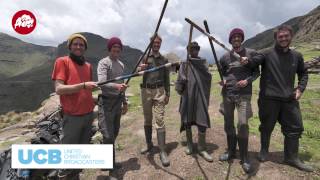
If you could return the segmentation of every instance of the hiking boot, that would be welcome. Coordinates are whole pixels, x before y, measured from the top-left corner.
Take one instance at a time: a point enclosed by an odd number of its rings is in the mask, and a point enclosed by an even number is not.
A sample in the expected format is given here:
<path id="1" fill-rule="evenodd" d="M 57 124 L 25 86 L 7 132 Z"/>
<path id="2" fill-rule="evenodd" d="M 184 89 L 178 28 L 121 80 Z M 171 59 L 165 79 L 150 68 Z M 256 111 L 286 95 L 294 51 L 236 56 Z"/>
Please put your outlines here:
<path id="1" fill-rule="evenodd" d="M 153 147 L 152 138 L 152 126 L 144 126 L 145 136 L 146 143 L 146 147 L 145 147 L 142 149 L 141 149 L 140 153 L 143 154 L 145 154 L 151 151 L 154 146 Z"/>
<path id="2" fill-rule="evenodd" d="M 115 162 L 114 165 L 114 169 L 121 169 L 122 167 L 121 163 L 117 162 Z"/>
<path id="3" fill-rule="evenodd" d="M 237 140 L 235 135 L 227 135 L 227 142 L 228 148 L 226 152 L 221 155 L 220 154 L 219 161 L 226 161 L 236 158 L 236 150 Z"/>
<path id="4" fill-rule="evenodd" d="M 240 157 L 240 162 L 244 171 L 247 173 L 249 173 L 251 170 L 251 165 L 248 156 L 248 141 L 249 131 L 249 127 L 247 124 L 243 124 L 239 126 L 238 137 L 238 141 Z"/>
<path id="5" fill-rule="evenodd" d="M 165 143 L 166 133 L 164 128 L 160 128 L 162 129 L 157 129 L 157 135 L 158 143 L 160 151 L 160 159 L 161 161 L 163 166 L 165 166 L 165 167 L 170 165 L 170 162 L 168 158 L 167 152 L 165 150 Z"/>
<path id="6" fill-rule="evenodd" d="M 193 152 L 193 148 L 192 129 L 186 129 L 186 133 L 187 145 L 185 151 L 185 152 L 187 155 L 191 155 Z"/>
<path id="7" fill-rule="evenodd" d="M 213 162 L 213 158 L 210 156 L 206 150 L 206 133 L 204 133 L 198 132 L 198 151 L 201 156 L 208 162 Z"/>
<path id="8" fill-rule="evenodd" d="M 118 179 L 116 175 L 116 172 L 114 170 L 110 170 L 109 173 L 109 175 L 108 180 L 117 180 Z"/>
<path id="9" fill-rule="evenodd" d="M 78 180 L 80 179 L 78 170 L 77 173 L 75 170 L 67 169 L 61 169 L 60 171 L 59 169 L 58 175 L 58 179 L 61 180 Z"/>
<path id="10" fill-rule="evenodd" d="M 285 147 L 285 152 L 284 163 L 299 169 L 303 171 L 309 172 L 313 172 L 314 170 L 312 167 L 307 165 L 302 162 L 301 161 L 298 157 L 299 142 L 299 138 L 291 138 L 285 137 L 284 145 Z"/>
<path id="11" fill-rule="evenodd" d="M 248 138 L 239 138 L 238 140 L 240 156 L 240 160 L 241 160 L 240 162 L 244 171 L 247 173 L 249 173 L 251 170 L 251 166 L 248 156 Z"/>
<path id="12" fill-rule="evenodd" d="M 258 156 L 258 160 L 261 162 L 265 162 L 267 159 L 268 153 L 269 151 L 270 137 L 272 135 L 264 132 L 261 132 L 260 135 L 260 139 L 261 147 L 260 152 Z"/>

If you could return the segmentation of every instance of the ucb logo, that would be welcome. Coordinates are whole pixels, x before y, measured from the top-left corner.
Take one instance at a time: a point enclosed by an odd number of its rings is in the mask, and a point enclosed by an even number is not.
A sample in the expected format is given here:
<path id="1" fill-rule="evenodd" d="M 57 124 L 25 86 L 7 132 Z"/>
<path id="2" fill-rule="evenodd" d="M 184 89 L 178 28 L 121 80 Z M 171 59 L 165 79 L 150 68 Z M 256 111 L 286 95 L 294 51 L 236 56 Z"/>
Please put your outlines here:
<path id="1" fill-rule="evenodd" d="M 40 149 L 35 150 L 31 149 L 23 150 L 24 149 L 19 149 L 18 152 L 18 159 L 21 164 L 29 164 L 33 162 L 33 161 L 37 164 L 57 164 L 61 163 L 61 151 L 57 149 L 48 149 L 50 150 Z"/>

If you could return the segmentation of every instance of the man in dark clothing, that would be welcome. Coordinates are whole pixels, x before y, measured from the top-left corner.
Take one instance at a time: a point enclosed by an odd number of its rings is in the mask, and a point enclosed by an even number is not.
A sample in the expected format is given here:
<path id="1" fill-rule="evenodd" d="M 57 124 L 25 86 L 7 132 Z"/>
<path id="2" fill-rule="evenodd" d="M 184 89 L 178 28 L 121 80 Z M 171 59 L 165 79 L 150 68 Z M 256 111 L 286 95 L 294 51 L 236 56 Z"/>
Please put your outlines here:
<path id="1" fill-rule="evenodd" d="M 227 137 L 228 150 L 218 158 L 221 161 L 226 161 L 235 158 L 236 152 L 236 146 L 238 141 L 242 167 L 247 174 L 251 168 L 248 156 L 248 141 L 249 131 L 248 120 L 252 115 L 251 101 L 252 91 L 252 83 L 259 75 L 259 68 L 252 68 L 241 65 L 239 60 L 230 53 L 225 53 L 220 60 L 224 81 L 222 82 L 223 90 L 222 88 L 224 116 L 225 130 Z M 243 57 L 251 57 L 256 54 L 254 50 L 245 48 L 241 45 L 244 40 L 244 31 L 238 28 L 235 28 L 230 32 L 229 41 L 232 45 L 233 51 Z M 234 111 L 236 107 L 238 114 L 238 126 L 237 124 L 238 133 L 236 133 L 234 122 Z"/>
<path id="2" fill-rule="evenodd" d="M 190 47 L 188 49 L 190 53 L 191 57 L 186 62 L 181 64 L 176 84 L 176 91 L 181 95 L 180 106 L 179 111 L 181 115 L 181 131 L 186 130 L 187 144 L 186 154 L 188 155 L 192 154 L 193 150 L 192 145 L 192 133 L 191 126 L 195 124 L 198 128 L 198 149 L 199 153 L 206 161 L 211 162 L 213 161 L 212 157 L 207 153 L 206 148 L 206 143 L 205 139 L 206 135 L 206 129 L 210 127 L 210 120 L 208 110 L 210 95 L 211 83 L 212 75 L 209 73 L 208 66 L 206 59 L 200 58 L 198 55 L 200 48 L 197 42 L 192 42 Z"/>
<path id="3" fill-rule="evenodd" d="M 261 148 L 259 156 L 259 160 L 263 162 L 266 161 L 269 147 L 271 134 L 277 121 L 280 123 L 282 132 L 285 136 L 284 143 L 284 162 L 288 164 L 304 171 L 313 171 L 312 168 L 302 163 L 298 158 L 299 140 L 304 129 L 298 100 L 307 86 L 308 76 L 305 70 L 303 57 L 300 53 L 289 48 L 293 34 L 292 28 L 286 25 L 282 25 L 275 31 L 274 36 L 276 43 L 274 47 L 266 50 L 260 54 L 252 58 L 247 59 L 247 58 L 242 59 L 241 63 L 244 64 L 248 63 L 248 66 L 255 67 L 261 65 L 262 71 L 260 83 L 260 91 L 258 103 L 259 109 L 259 116 L 261 124 L 259 128 L 261 135 Z M 295 75 L 298 74 L 298 85 L 295 89 Z"/>

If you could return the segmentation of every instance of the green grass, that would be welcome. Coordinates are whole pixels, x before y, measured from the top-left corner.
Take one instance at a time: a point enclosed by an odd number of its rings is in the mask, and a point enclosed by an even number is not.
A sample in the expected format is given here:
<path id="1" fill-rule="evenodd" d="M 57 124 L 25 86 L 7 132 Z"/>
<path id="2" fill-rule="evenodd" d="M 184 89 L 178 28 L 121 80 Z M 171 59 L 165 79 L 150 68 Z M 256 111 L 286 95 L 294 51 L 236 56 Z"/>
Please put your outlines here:
<path id="1" fill-rule="evenodd" d="M 134 111 L 138 111 L 142 109 L 141 104 L 140 87 L 140 85 L 142 81 L 142 77 L 138 77 L 136 78 L 132 78 L 130 81 L 129 86 L 127 92 L 133 95 L 133 96 L 128 97 L 128 99 L 130 103 L 128 109 L 129 107 L 129 112 Z"/>
<path id="2" fill-rule="evenodd" d="M 194 180 L 204 180 L 205 178 L 201 176 L 197 176 L 192 179 Z"/>
<path id="3" fill-rule="evenodd" d="M 301 52 L 303 54 L 304 58 L 306 61 L 310 60 L 314 57 L 316 57 L 320 56 L 320 51 L 315 49 L 315 45 L 311 44 L 301 43 L 297 45 L 293 45 L 295 46 L 297 51 Z"/>
<path id="4" fill-rule="evenodd" d="M 22 144 L 26 142 L 27 138 L 28 137 L 20 137 L 12 141 L 7 141 L 0 143 L 0 149 L 8 149 L 6 148 L 11 147 L 11 145 L 16 144 Z"/>
<path id="5" fill-rule="evenodd" d="M 300 154 L 303 160 L 313 163 L 316 167 L 320 168 L 320 156 L 319 152 L 320 146 L 320 120 L 319 116 L 320 112 L 320 86 L 319 88 L 320 80 L 320 75 L 309 75 L 309 79 L 308 84 L 309 87 L 318 86 L 316 89 L 307 89 L 304 93 L 302 99 L 300 100 L 300 104 L 305 131 L 304 132 L 300 142 Z M 300 44 L 297 50 L 301 52 L 304 56 L 304 60 L 309 60 L 314 57 L 320 56 L 320 51 L 315 49 L 311 44 Z"/>
<path id="6" fill-rule="evenodd" d="M 16 124 L 25 119 L 32 118 L 34 118 L 36 115 L 36 113 L 17 113 L 13 111 L 11 111 L 5 114 L 1 115 L 0 116 L 0 129 L 5 128 L 9 126 L 15 125 Z"/>
<path id="7" fill-rule="evenodd" d="M 48 61 L 51 57 L 41 52 L 34 51 L 34 52 L 20 54 L 16 53 L 17 54 L 7 53 L 1 53 L 3 59 L 15 60 L 17 62 L 11 63 L 0 63 L 0 73 L 5 75 L 7 77 L 12 77 L 31 70 L 32 69 L 44 64 L 44 63 L 48 63 Z"/>

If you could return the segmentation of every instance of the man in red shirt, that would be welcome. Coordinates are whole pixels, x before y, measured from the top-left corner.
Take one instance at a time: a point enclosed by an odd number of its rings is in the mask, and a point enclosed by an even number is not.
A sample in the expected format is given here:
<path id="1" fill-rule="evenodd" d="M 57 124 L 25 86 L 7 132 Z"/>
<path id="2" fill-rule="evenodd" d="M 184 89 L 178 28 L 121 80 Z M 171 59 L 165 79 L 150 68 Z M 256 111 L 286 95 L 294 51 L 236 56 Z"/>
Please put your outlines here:
<path id="1" fill-rule="evenodd" d="M 60 95 L 60 101 L 63 112 L 63 127 L 62 144 L 89 144 L 90 138 L 91 127 L 94 117 L 93 118 L 94 101 L 92 95 L 92 89 L 97 88 L 97 83 L 92 81 L 92 65 L 85 61 L 84 56 L 83 56 L 87 48 L 87 41 L 85 37 L 80 34 L 72 34 L 68 40 L 68 47 L 70 51 L 69 56 L 59 57 L 55 63 L 52 75 L 52 79 L 55 83 L 55 90 L 58 95 Z M 59 170 L 59 179 L 71 179 L 70 174 L 76 175 L 70 172 L 72 170 Z"/>

